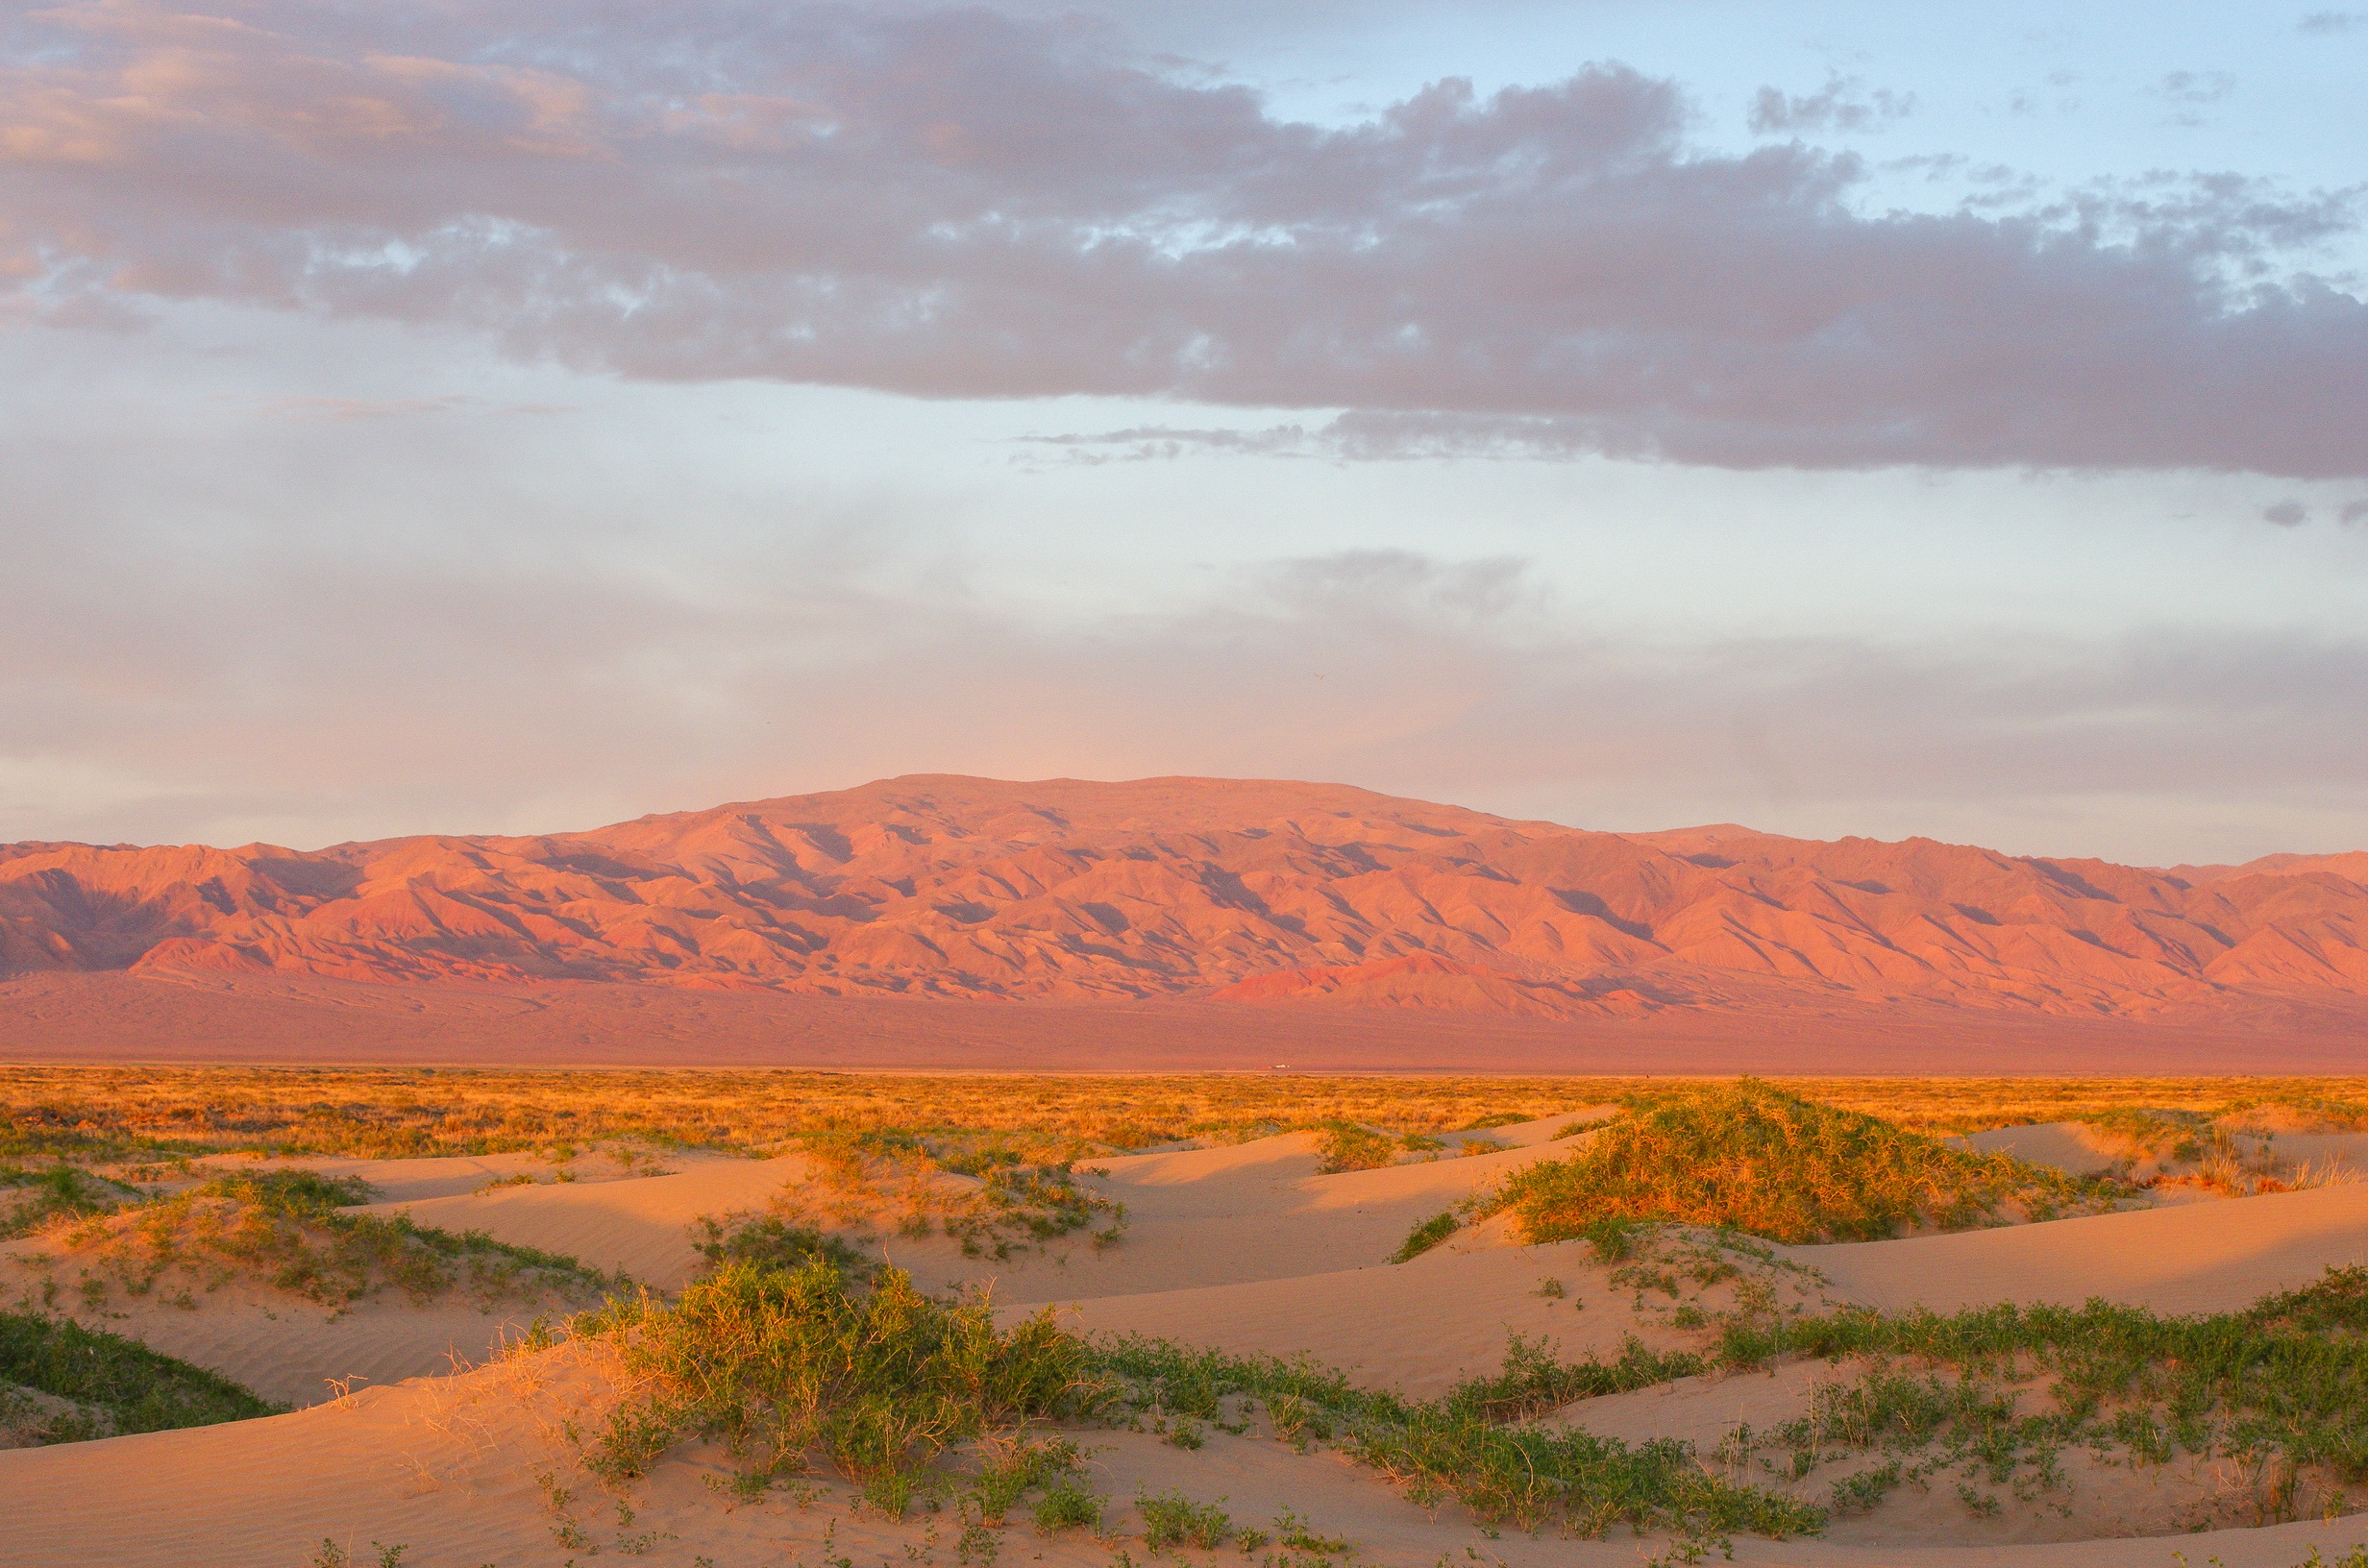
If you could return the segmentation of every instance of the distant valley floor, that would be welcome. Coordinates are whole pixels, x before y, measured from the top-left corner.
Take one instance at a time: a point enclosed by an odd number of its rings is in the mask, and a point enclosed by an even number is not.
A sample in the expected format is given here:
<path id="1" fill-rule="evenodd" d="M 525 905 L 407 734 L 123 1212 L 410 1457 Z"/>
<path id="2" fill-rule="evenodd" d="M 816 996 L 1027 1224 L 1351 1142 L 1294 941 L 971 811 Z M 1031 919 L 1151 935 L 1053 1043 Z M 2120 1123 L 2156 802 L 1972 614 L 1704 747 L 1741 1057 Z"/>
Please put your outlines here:
<path id="1" fill-rule="evenodd" d="M 2188 1023 L 2004 1014 L 1921 1004 L 1743 1015 L 1668 1013 L 1640 1019 L 1554 1020 L 1483 1017 L 1434 1010 L 1257 1006 L 1203 1001 L 1114 1004 L 1012 1003 L 842 998 L 595 984 L 490 988 L 384 986 L 271 975 L 176 978 L 55 971 L 0 980 L 0 1062 L 599 1066 L 1070 1071 L 1291 1070 L 1330 1072 L 2046 1074 L 2357 1072 L 2368 1066 L 2368 1009 L 2355 1019 L 2320 1007 L 2287 1016 L 2266 1001 L 2249 1016 Z"/>

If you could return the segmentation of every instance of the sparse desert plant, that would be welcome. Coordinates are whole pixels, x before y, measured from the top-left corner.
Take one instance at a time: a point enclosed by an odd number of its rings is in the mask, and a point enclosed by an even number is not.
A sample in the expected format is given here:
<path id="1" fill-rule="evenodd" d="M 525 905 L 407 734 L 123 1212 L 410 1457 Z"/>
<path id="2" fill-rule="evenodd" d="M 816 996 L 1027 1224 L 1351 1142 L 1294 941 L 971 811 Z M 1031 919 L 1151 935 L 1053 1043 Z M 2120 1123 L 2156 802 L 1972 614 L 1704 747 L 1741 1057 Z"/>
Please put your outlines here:
<path id="1" fill-rule="evenodd" d="M 29 1313 L 0 1312 L 0 1384 L 13 1384 L 73 1404 L 104 1420 L 71 1423 L 36 1440 L 52 1441 L 207 1426 L 277 1413 L 282 1409 L 227 1378 L 152 1351 L 136 1340 Z"/>
<path id="2" fill-rule="evenodd" d="M 0 1164 L 0 1189 L 16 1188 L 19 1194 L 12 1203 L 0 1202 L 0 1240 L 24 1236 L 48 1227 L 114 1211 L 128 1201 L 138 1201 L 146 1195 L 138 1188 L 62 1163 L 37 1171 Z"/>
<path id="3" fill-rule="evenodd" d="M 1351 1543 L 1344 1538 L 1320 1534 L 1312 1529 L 1308 1521 L 1295 1510 L 1287 1509 L 1275 1519 L 1275 1537 L 1279 1544 L 1289 1549 L 1329 1556 L 1350 1551 Z"/>
<path id="4" fill-rule="evenodd" d="M 1452 1391 L 1444 1403 L 1449 1410 L 1499 1422 L 1524 1419 L 1582 1399 L 1635 1390 L 1700 1373 L 1709 1363 L 1705 1356 L 1685 1352 L 1656 1353 L 1632 1335 L 1623 1339 L 1621 1358 L 1609 1363 L 1593 1359 L 1576 1363 L 1558 1360 L 1548 1344 L 1536 1343 L 1517 1334 L 1510 1336 L 1502 1367 L 1494 1377 L 1468 1381 Z"/>
<path id="5" fill-rule="evenodd" d="M 641 1391 L 615 1410 L 585 1462 L 605 1479 L 628 1479 L 643 1473 L 675 1443 L 690 1435 L 721 1436 L 737 1453 L 754 1453 L 763 1474 L 796 1473 L 820 1450 L 848 1477 L 866 1483 L 908 1476 L 955 1442 L 1013 1419 L 1081 1409 L 1094 1401 L 1082 1342 L 1056 1327 L 1049 1311 L 1002 1330 L 983 1302 L 944 1303 L 920 1293 L 901 1270 L 882 1268 L 868 1290 L 822 1256 L 790 1272 L 728 1262 L 670 1303 L 649 1294 L 616 1301 L 578 1321 L 578 1334 L 611 1345 Z"/>
<path id="6" fill-rule="evenodd" d="M 1819 1393 L 1814 1434 L 1770 1434 L 1770 1441 L 1869 1447 L 1952 1443 L 1983 1461 L 2000 1482 L 2020 1462 L 2045 1467 L 2059 1448 L 2077 1442 L 2122 1450 L 2139 1463 L 2165 1463 L 2179 1453 L 2281 1458 L 2286 1476 L 2324 1471 L 2335 1491 L 2368 1481 L 2368 1267 L 2331 1268 L 2313 1286 L 2272 1296 L 2240 1312 L 2175 1318 L 2095 1300 L 2080 1309 L 2009 1304 L 1947 1314 L 1921 1311 L 1888 1315 L 1862 1310 L 1725 1324 L 1713 1357 L 1720 1366 L 1762 1365 L 1780 1356 L 1875 1359 L 1859 1380 Z M 2014 1386 L 2035 1384 L 2048 1389 L 2056 1408 L 2038 1415 L 2017 1415 L 2011 1396 Z M 1891 1363 L 1902 1360 L 1955 1376 L 1906 1375 Z"/>
<path id="7" fill-rule="evenodd" d="M 1073 1439 L 1058 1437 L 1042 1440 L 1009 1437 L 985 1440 L 981 1445 L 985 1458 L 973 1490 L 983 1522 L 999 1527 L 1010 1510 L 1030 1491 L 1069 1480 L 1079 1471 L 1084 1456 Z"/>
<path id="8" fill-rule="evenodd" d="M 942 1229 L 970 1257 L 1010 1258 L 1014 1253 L 1103 1223 L 1090 1237 L 1098 1250 L 1121 1240 L 1127 1221 L 1124 1206 L 1080 1187 L 1070 1160 L 1030 1165 L 1011 1137 L 974 1138 L 887 1130 L 808 1135 L 799 1141 L 818 1173 L 799 1202 L 803 1208 L 825 1210 L 844 1224 L 894 1222 L 900 1234 L 918 1237 Z M 971 1178 L 966 1183 L 948 1182 L 948 1175 Z"/>
<path id="9" fill-rule="evenodd" d="M 1390 1260 L 1394 1263 L 1406 1262 L 1439 1245 L 1454 1233 L 1459 1223 L 1455 1213 L 1451 1209 L 1417 1224 Z"/>
<path id="10" fill-rule="evenodd" d="M 1513 1174 L 1480 1207 L 1485 1212 L 1513 1209 L 1531 1243 L 1587 1237 L 1607 1257 L 1618 1251 L 1617 1226 L 1663 1219 L 1730 1229 L 1787 1242 L 1873 1239 L 1917 1226 L 1951 1228 L 1989 1222 L 2016 1209 L 2036 1218 L 2110 1204 L 2119 1189 L 2003 1156 L 1972 1153 L 1863 1115 L 1834 1109 L 1752 1080 L 1641 1095 L 1570 1159 L 1533 1164 Z"/>
<path id="11" fill-rule="evenodd" d="M 570 1258 L 498 1241 L 478 1232 L 453 1233 L 417 1225 L 403 1213 L 386 1216 L 346 1212 L 371 1196 L 366 1183 L 287 1168 L 234 1174 L 86 1223 L 68 1238 L 134 1295 L 149 1293 L 169 1271 L 183 1271 L 215 1285 L 241 1275 L 323 1305 L 343 1306 L 388 1287 L 424 1301 L 463 1286 L 484 1301 L 555 1294 L 580 1300 L 596 1296 L 616 1283 Z"/>
<path id="12" fill-rule="evenodd" d="M 1324 1126 L 1318 1136 L 1319 1170 L 1330 1174 L 1379 1168 L 1394 1164 L 1401 1145 L 1388 1135 L 1352 1122 L 1337 1121 Z"/>
<path id="13" fill-rule="evenodd" d="M 807 1134 L 887 1131 L 1010 1151 L 1031 1165 L 1190 1138 L 1221 1140 L 1343 1119 L 1415 1133 L 1489 1129 L 1654 1089 L 1641 1078 L 1327 1077 L 1315 1075 L 1172 1074 L 1123 1078 L 877 1074 L 745 1070 L 0 1066 L 0 1162 L 162 1163 L 225 1152 L 392 1158 L 536 1150 L 556 1161 L 604 1139 L 632 1139 L 655 1149 L 705 1148 L 758 1155 Z M 2117 1106 L 2183 1109 L 2213 1116 L 2232 1114 L 2289 1131 L 2368 1128 L 2368 1077 L 1785 1079 L 1787 1090 L 1838 1108 L 1879 1115 L 1909 1130 L 1947 1134 L 2068 1118 Z"/>
<path id="14" fill-rule="evenodd" d="M 1223 1500 L 1213 1503 L 1196 1503 L 1176 1487 L 1160 1494 L 1139 1493 L 1135 1504 L 1144 1525 L 1146 1545 L 1154 1553 L 1188 1544 L 1211 1551 L 1225 1544 L 1234 1534 L 1233 1523 L 1220 1506 Z"/>
<path id="15" fill-rule="evenodd" d="M 826 1260 L 853 1282 L 866 1279 L 876 1265 L 871 1258 L 843 1237 L 807 1225 L 799 1225 L 777 1214 L 703 1216 L 693 1224 L 694 1247 L 715 1266 L 740 1262 L 767 1268 L 795 1270 L 816 1257 Z"/>
<path id="16" fill-rule="evenodd" d="M 1102 1528 L 1104 1501 L 1073 1478 L 1062 1478 L 1047 1487 L 1032 1508 L 1031 1518 L 1039 1533 L 1049 1535 L 1070 1528 L 1098 1531 Z"/>
<path id="17" fill-rule="evenodd" d="M 1418 1401 L 1358 1386 L 1338 1371 L 1306 1362 L 1189 1349 L 1131 1335 L 1097 1344 L 1095 1363 L 1141 1408 L 1157 1399 L 1172 1410 L 1187 1401 L 1212 1409 L 1228 1397 L 1248 1396 L 1266 1405 L 1279 1436 L 1339 1441 L 1349 1456 L 1397 1481 L 1418 1502 L 1460 1500 L 1485 1522 L 1513 1521 L 1527 1530 L 1553 1521 L 1580 1533 L 1598 1534 L 1615 1523 L 1711 1531 L 1744 1530 L 1775 1536 L 1816 1529 L 1823 1516 L 1816 1508 L 1718 1479 L 1697 1465 L 1688 1445 L 1667 1441 L 1636 1448 L 1589 1434 L 1510 1427 L 1505 1419 L 1587 1391 L 1612 1392 L 1700 1368 L 1702 1361 L 1660 1358 L 1636 1346 L 1618 1361 L 1557 1364 L 1544 1349 L 1517 1341 L 1503 1373 L 1464 1385 L 1443 1400 Z"/>

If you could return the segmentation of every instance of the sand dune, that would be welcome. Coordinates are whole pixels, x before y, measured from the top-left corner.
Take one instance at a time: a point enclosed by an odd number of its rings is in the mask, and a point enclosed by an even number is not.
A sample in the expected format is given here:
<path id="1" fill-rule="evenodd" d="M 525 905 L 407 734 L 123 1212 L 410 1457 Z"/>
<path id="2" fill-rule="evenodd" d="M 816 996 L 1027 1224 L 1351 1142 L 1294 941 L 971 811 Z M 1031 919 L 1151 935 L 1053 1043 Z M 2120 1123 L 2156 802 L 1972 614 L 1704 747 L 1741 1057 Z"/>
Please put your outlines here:
<path id="1" fill-rule="evenodd" d="M 1103 1252 L 1076 1241 L 1058 1242 L 989 1267 L 966 1259 L 945 1242 L 891 1241 L 887 1254 L 925 1281 L 947 1285 L 992 1279 L 998 1301 L 1014 1304 L 1169 1290 L 1278 1279 L 1384 1263 L 1418 1224 L 1538 1159 L 1568 1153 L 1573 1145 L 1549 1141 L 1563 1127 L 1606 1116 L 1614 1108 L 1595 1107 L 1477 1136 L 1517 1145 L 1500 1152 L 1405 1164 L 1373 1170 L 1320 1174 L 1314 1134 L 1288 1134 L 1229 1146 L 1100 1160 L 1081 1168 L 1085 1187 L 1128 1208 L 1125 1241 Z"/>
<path id="2" fill-rule="evenodd" d="M 498 1240 L 568 1255 L 588 1265 L 662 1288 L 678 1288 L 704 1262 L 692 1246 L 688 1229 L 700 1216 L 763 1209 L 787 1184 L 804 1177 L 808 1168 L 802 1158 L 769 1160 L 701 1160 L 670 1174 L 608 1182 L 502 1188 L 491 1191 L 371 1205 L 370 1212 L 407 1213 L 418 1223 L 455 1231 L 481 1230 Z"/>
<path id="3" fill-rule="evenodd" d="M 823 1550 L 893 1562 L 928 1548 L 926 1514 L 898 1525 L 857 1510 L 845 1484 L 827 1482 L 810 1502 L 729 1507 L 705 1484 L 728 1468 L 720 1451 L 693 1444 L 628 1491 L 631 1524 L 577 1470 L 558 1435 L 563 1420 L 593 1421 L 615 1385 L 594 1349 L 572 1344 L 454 1374 L 523 1315 L 371 1300 L 336 1316 L 242 1286 L 192 1312 L 145 1302 L 104 1323 L 292 1403 L 320 1402 L 327 1378 L 367 1377 L 359 1391 L 278 1419 L 0 1454 L 0 1491 L 13 1506 L 0 1568 L 102 1563 L 134 1568 L 296 1568 L 328 1536 L 368 1557 L 370 1542 L 406 1545 L 405 1568 L 559 1561 L 537 1474 L 574 1475 L 592 1545 L 662 1563 L 817 1560 Z M 1495 1221 L 1401 1265 L 1381 1262 L 1411 1225 L 1520 1165 L 1574 1147 L 1553 1135 L 1603 1114 L 1598 1108 L 1490 1132 L 1504 1151 L 1326 1175 L 1308 1134 L 1106 1160 L 1086 1180 L 1130 1206 L 1136 1226 L 1115 1250 L 1062 1245 L 998 1264 L 961 1258 L 945 1240 L 885 1242 L 922 1274 L 992 1281 L 1006 1315 L 1052 1303 L 1074 1328 L 1320 1361 L 1420 1397 L 1496 1370 L 1512 1334 L 1552 1343 L 1565 1357 L 1616 1356 L 1631 1335 L 1660 1349 L 1697 1345 L 1665 1301 L 1612 1274 L 1586 1242 L 1521 1246 Z M 2368 1257 L 2368 1186 L 2343 1186 L 1943 1236 L 1776 1251 L 1803 1268 L 1756 1269 L 1795 1301 L 1895 1308 L 2103 1298 L 2171 1311 L 2223 1311 Z M 2368 1537 L 2368 1518 L 2177 1534 L 2224 1492 L 2228 1478 L 2193 1462 L 2134 1471 L 2072 1452 L 2063 1460 L 2079 1507 L 2062 1514 L 2034 1507 L 1971 1522 L 1952 1495 L 1903 1493 L 1867 1518 L 1838 1518 L 1818 1541 L 1736 1540 L 1734 1561 L 1776 1568 L 2169 1568 L 2171 1547 L 2229 1568 L 2291 1568 L 2313 1545 L 2333 1556 Z M 1253 1429 L 1186 1452 L 1147 1432 L 1090 1431 L 1093 1480 L 1129 1531 L 1128 1498 L 1174 1486 L 1259 1525 L 1291 1508 L 1377 1568 L 1435 1568 L 1442 1558 L 1524 1568 L 1634 1565 L 1656 1542 L 1483 1533 L 1454 1506 L 1428 1512 L 1335 1452 L 1295 1453 Z M 695 1160 L 669 1175 L 454 1191 L 511 1171 L 509 1164 L 463 1160 L 340 1163 L 400 1195 L 371 1207 L 577 1257 L 669 1287 L 701 1264 L 686 1231 L 701 1216 L 759 1210 L 809 1177 L 806 1161 Z M 1706 1456 L 1740 1422 L 1764 1429 L 1803 1411 L 1818 1384 L 1853 1369 L 1793 1362 L 1769 1373 L 1699 1378 L 1570 1406 L 1547 1418 L 1631 1441 L 1682 1436 Z M 1005 1546 L 1051 1568 L 1107 1568 L 1111 1551 L 1074 1535 L 1041 1540 L 1018 1523 Z"/>
<path id="4" fill-rule="evenodd" d="M 288 1417 L 0 1454 L 0 1492 L 11 1504 L 0 1550 L 4 1568 L 274 1568 L 307 1563 L 326 1536 L 370 1561 L 373 1542 L 406 1547 L 405 1568 L 556 1562 L 553 1520 L 534 1477 L 571 1474 L 556 1423 L 599 1404 L 603 1381 L 572 1346 L 472 1374 L 371 1390 Z M 1213 1433 L 1200 1452 L 1182 1452 L 1142 1433 L 1090 1433 L 1093 1484 L 1121 1500 L 1172 1486 L 1223 1504 L 1238 1521 L 1264 1524 L 1287 1509 L 1355 1543 L 1357 1559 L 1390 1568 L 1431 1568 L 1443 1557 L 1524 1568 L 1632 1568 L 1654 1543 L 1616 1535 L 1596 1542 L 1478 1531 L 1452 1506 L 1430 1514 L 1334 1454 L 1298 1455 L 1279 1443 Z M 927 1515 L 898 1525 L 853 1508 L 845 1485 L 826 1483 L 804 1508 L 785 1500 L 728 1508 L 703 1484 L 728 1469 L 720 1451 L 694 1446 L 628 1491 L 635 1518 L 620 1526 L 611 1501 L 579 1478 L 574 1511 L 596 1547 L 658 1562 L 777 1562 L 832 1548 L 857 1560 L 900 1560 L 923 1548 Z M 2167 1568 L 2169 1553 L 2160 1538 L 2035 1547 L 1923 1548 L 1738 1538 L 1733 1561 L 1777 1568 Z M 2228 1568 L 2287 1568 L 2312 1547 L 2335 1554 L 2368 1533 L 2352 1520 L 2184 1535 L 2178 1543 L 2195 1564 L 2216 1557 Z M 1106 1568 L 1111 1553 L 1074 1532 L 1045 1540 L 1017 1524 L 1008 1546 L 1054 1568 Z"/>
<path id="5" fill-rule="evenodd" d="M 1138 1334 L 1243 1354 L 1311 1358 L 1352 1373 L 1361 1381 L 1428 1397 L 1500 1366 L 1509 1333 L 1553 1339 L 1570 1358 L 1604 1352 L 1616 1357 L 1624 1336 L 1635 1332 L 1654 1343 L 1676 1343 L 1655 1319 L 1630 1311 L 1626 1292 L 1611 1289 L 1586 1242 L 1423 1255 L 1408 1263 L 1060 1303 L 1064 1320 L 1087 1334 Z M 1545 1279 L 1560 1280 L 1566 1294 L 1559 1300 L 1540 1293 Z"/>
<path id="6" fill-rule="evenodd" d="M 2087 1124 L 2074 1121 L 2013 1126 L 1984 1131 L 1950 1140 L 1982 1153 L 2003 1153 L 2079 1175 L 2107 1171 L 2129 1161 L 2129 1146 Z"/>
<path id="7" fill-rule="evenodd" d="M 1823 1272 L 1846 1298 L 1886 1311 L 1920 1305 L 1943 1311 L 2004 1301 L 2047 1302 L 2077 1306 L 2092 1296 L 2169 1313 L 2225 1311 L 2243 1308 L 2265 1294 L 2310 1284 L 2328 1267 L 2368 1262 L 2368 1186 L 2343 1186 L 1907 1239 L 1786 1249 L 1789 1256 Z"/>

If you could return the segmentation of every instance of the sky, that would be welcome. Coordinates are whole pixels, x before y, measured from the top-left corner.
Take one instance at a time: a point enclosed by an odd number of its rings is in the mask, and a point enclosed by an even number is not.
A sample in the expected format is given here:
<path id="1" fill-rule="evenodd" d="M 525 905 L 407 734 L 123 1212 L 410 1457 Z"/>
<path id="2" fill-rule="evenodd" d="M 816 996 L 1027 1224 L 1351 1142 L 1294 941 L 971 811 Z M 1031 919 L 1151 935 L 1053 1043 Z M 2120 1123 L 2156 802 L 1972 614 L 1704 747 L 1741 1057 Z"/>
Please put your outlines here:
<path id="1" fill-rule="evenodd" d="M 921 772 L 1118 778 L 1174 773 L 1321 779 L 1610 831 L 1730 821 L 1808 837 L 1927 837 L 2158 866 L 2368 847 L 2368 11 L 2186 5 L 1557 3 L 820 5 L 735 0 L 67 4 L 0 9 L 0 840 L 320 845 L 410 832 L 541 832 Z"/>

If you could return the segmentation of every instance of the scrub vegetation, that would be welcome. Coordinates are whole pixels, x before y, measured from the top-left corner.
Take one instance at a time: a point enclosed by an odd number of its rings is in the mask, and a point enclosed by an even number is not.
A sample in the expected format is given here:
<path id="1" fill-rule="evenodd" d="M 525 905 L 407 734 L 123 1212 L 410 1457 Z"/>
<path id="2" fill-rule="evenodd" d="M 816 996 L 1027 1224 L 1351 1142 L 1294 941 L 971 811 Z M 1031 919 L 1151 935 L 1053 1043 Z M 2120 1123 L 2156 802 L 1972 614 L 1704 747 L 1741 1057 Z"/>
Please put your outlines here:
<path id="1" fill-rule="evenodd" d="M 37 1314 L 0 1311 L 0 1447 L 26 1446 L 210 1425 L 275 1413 L 280 1409 L 228 1379 L 155 1352 L 134 1340 Z"/>
<path id="2" fill-rule="evenodd" d="M 617 1283 L 569 1258 L 497 1241 L 477 1231 L 459 1234 L 416 1224 L 404 1214 L 388 1216 L 349 1212 L 372 1195 L 365 1182 L 301 1170 L 262 1170 L 219 1177 L 167 1195 L 134 1194 L 102 1211 L 53 1214 L 47 1230 L 82 1272 L 77 1291 L 86 1306 L 101 1307 L 114 1289 L 134 1298 L 178 1289 L 177 1305 L 194 1305 L 191 1288 L 212 1291 L 244 1279 L 333 1309 L 391 1288 L 420 1303 L 461 1289 L 482 1303 L 553 1297 L 580 1302 L 595 1298 Z"/>
<path id="3" fill-rule="evenodd" d="M 2076 1178 L 2010 1157 L 1968 1152 L 1867 1115 L 1823 1105 L 1761 1082 L 1745 1080 L 1638 1096 L 1622 1114 L 1591 1132 L 1579 1153 L 1521 1167 L 1476 1206 L 1479 1213 L 1515 1212 L 1526 1240 L 1538 1244 L 1590 1236 L 1640 1220 L 1665 1220 L 1740 1232 L 1788 1243 L 1877 1239 L 1911 1230 L 1957 1229 L 2011 1218 L 2043 1219 L 2108 1207 L 2128 1190 L 2114 1183 Z"/>
<path id="4" fill-rule="evenodd" d="M 984 1301 L 947 1302 L 922 1294 L 900 1269 L 857 1277 L 818 1252 L 789 1269 L 731 1260 L 669 1302 L 645 1291 L 576 1320 L 577 1335 L 610 1347 L 636 1391 L 587 1442 L 585 1467 L 607 1482 L 637 1479 L 678 1443 L 694 1436 L 720 1438 L 760 1481 L 804 1472 L 819 1452 L 890 1513 L 903 1512 L 932 1463 L 951 1446 L 1021 1420 L 1087 1413 L 1101 1397 L 1083 1342 L 1056 1327 L 1049 1309 L 1009 1329 L 999 1328 Z"/>
<path id="5" fill-rule="evenodd" d="M 845 1074 L 808 1071 L 9 1066 L 0 1067 L 0 1165 L 64 1159 L 80 1165 L 235 1152 L 386 1158 L 548 1150 L 611 1139 L 753 1153 L 809 1134 L 888 1131 L 1000 1145 L 1030 1164 L 1122 1152 L 1184 1138 L 1233 1138 L 1343 1122 L 1419 1134 L 1504 1124 L 1682 1085 L 1668 1078 L 1346 1077 L 1280 1073 L 1112 1076 Z M 2018 1123 L 2074 1119 L 2122 1108 L 2273 1117 L 2332 1131 L 2368 1127 L 2368 1077 L 2082 1079 L 1783 1079 L 1780 1088 L 1825 1105 L 1880 1115 L 1910 1131 L 1950 1135 Z"/>

